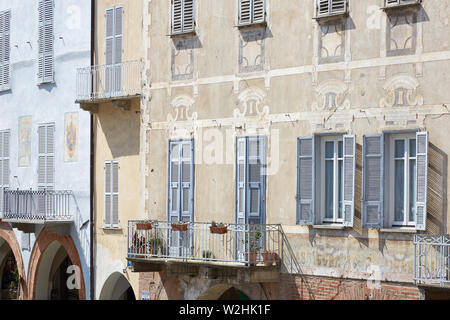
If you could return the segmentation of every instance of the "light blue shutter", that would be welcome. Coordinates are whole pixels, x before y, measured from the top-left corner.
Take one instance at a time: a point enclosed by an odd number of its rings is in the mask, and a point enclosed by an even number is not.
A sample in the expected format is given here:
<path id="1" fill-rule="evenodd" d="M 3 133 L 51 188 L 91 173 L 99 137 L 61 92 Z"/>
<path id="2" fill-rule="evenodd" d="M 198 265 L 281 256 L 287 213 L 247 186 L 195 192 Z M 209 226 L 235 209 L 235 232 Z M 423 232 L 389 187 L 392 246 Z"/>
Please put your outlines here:
<path id="1" fill-rule="evenodd" d="M 4 213 L 4 192 L 8 190 L 9 186 L 9 178 L 10 172 L 9 168 L 10 168 L 9 164 L 10 160 L 9 157 L 10 131 L 4 131 L 0 133 L 0 214 Z"/>
<path id="2" fill-rule="evenodd" d="M 237 138 L 236 153 L 236 224 L 246 224 L 246 194 L 247 190 L 246 185 L 247 177 L 246 179 L 247 173 L 246 167 L 247 159 L 247 147 L 246 138 Z"/>
<path id="3" fill-rule="evenodd" d="M 384 168 L 384 135 L 365 135 L 363 139 L 363 192 L 363 227 L 368 228 L 383 228 L 383 190 Z"/>
<path id="4" fill-rule="evenodd" d="M 344 168 L 343 172 L 344 182 L 344 222 L 344 226 L 353 227 L 354 223 L 354 204 L 355 182 L 356 158 L 355 156 L 356 152 L 356 137 L 353 135 L 344 135 L 343 139 L 344 159 Z"/>
<path id="5" fill-rule="evenodd" d="M 5 11 L 0 13 L 0 91 L 7 90 L 11 88 L 10 83 L 10 43 L 11 11 Z"/>
<path id="6" fill-rule="evenodd" d="M 169 211 L 169 222 L 171 223 L 176 222 L 180 220 L 179 209 L 180 211 L 180 201 L 179 197 L 180 181 L 180 175 L 181 167 L 180 169 L 181 146 L 179 143 L 174 142 L 170 142 L 169 147 Z"/>
<path id="7" fill-rule="evenodd" d="M 428 174 L 428 132 L 419 132 L 416 134 L 417 144 L 417 156 L 416 176 L 417 182 L 416 205 L 416 230 L 426 231 L 427 207 L 427 190 L 428 182 L 427 184 Z"/>
<path id="8" fill-rule="evenodd" d="M 315 141 L 314 137 L 298 138 L 298 180 L 297 211 L 297 223 L 300 225 L 313 225 L 315 221 L 314 194 L 315 184 L 315 153 L 314 149 Z"/>
<path id="9" fill-rule="evenodd" d="M 247 140 L 247 188 L 247 198 L 248 200 L 246 204 L 247 208 L 247 224 L 262 224 L 264 219 L 265 195 L 264 189 L 265 181 L 265 141 L 264 137 L 248 137 Z"/>
<path id="10" fill-rule="evenodd" d="M 184 222 L 193 222 L 193 182 L 194 172 L 193 153 L 194 155 L 193 141 L 190 141 L 181 143 L 181 166 L 180 164 L 181 172 L 181 185 L 180 200 L 182 220 Z"/>
<path id="11" fill-rule="evenodd" d="M 54 5 L 53 0 L 39 0 L 39 16 L 38 23 L 39 21 L 38 58 L 38 81 L 40 84 L 45 83 L 49 83 L 54 81 Z"/>

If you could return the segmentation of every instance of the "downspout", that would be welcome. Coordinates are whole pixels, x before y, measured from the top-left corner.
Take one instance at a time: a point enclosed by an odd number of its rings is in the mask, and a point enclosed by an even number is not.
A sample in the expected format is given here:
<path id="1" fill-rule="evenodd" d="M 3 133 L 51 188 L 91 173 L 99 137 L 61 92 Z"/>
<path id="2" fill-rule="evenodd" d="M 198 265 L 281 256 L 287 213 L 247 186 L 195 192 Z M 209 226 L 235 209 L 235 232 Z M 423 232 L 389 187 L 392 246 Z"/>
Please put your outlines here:
<path id="1" fill-rule="evenodd" d="M 90 135 L 91 139 L 90 144 L 90 222 L 91 220 L 90 229 L 91 236 L 90 251 L 90 300 L 95 300 L 95 260 L 94 249 L 95 241 L 95 223 L 96 225 L 94 214 L 94 202 L 95 172 L 94 170 L 95 166 L 94 143 L 94 114 L 90 112 L 90 119 L 91 123 L 90 128 Z M 95 62 L 95 16 L 96 12 L 95 7 L 95 0 L 91 0 L 91 52 L 90 65 L 93 66 Z"/>

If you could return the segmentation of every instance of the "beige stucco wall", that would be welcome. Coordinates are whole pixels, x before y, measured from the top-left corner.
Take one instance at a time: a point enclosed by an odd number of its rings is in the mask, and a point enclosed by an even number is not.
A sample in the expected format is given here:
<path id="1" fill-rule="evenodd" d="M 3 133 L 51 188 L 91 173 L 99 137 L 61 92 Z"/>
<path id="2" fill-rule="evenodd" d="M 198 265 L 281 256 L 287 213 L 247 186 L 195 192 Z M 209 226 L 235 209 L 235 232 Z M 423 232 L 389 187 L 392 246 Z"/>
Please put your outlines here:
<path id="1" fill-rule="evenodd" d="M 194 209 L 195 221 L 206 222 L 213 220 L 235 223 L 235 136 L 254 135 L 257 128 L 263 136 L 270 131 L 269 142 L 273 140 L 279 155 L 278 168 L 267 177 L 267 223 L 282 224 L 304 273 L 367 278 L 372 265 L 381 266 L 385 280 L 412 281 L 413 249 L 411 233 L 389 233 L 363 229 L 361 223 L 362 135 L 394 130 L 425 130 L 429 132 L 430 146 L 429 157 L 427 233 L 446 234 L 449 226 L 447 200 L 449 142 L 446 138 L 450 133 L 448 109 L 443 105 L 450 103 L 449 79 L 450 55 L 448 36 L 450 29 L 447 15 L 450 9 L 450 0 L 425 0 L 419 8 L 419 19 L 411 29 L 393 31 L 393 37 L 403 37 L 404 33 L 413 32 L 417 46 L 406 55 L 387 56 L 387 13 L 381 10 L 383 0 L 350 1 L 350 14 L 347 20 L 342 61 L 333 63 L 321 63 L 319 55 L 320 26 L 314 17 L 313 1 L 268 0 L 268 22 L 264 44 L 264 66 L 262 71 L 239 73 L 239 35 L 246 30 L 236 28 L 237 1 L 197 1 L 197 34 L 191 38 L 193 62 L 191 79 L 181 80 L 172 79 L 171 68 L 185 66 L 190 55 L 182 51 L 180 59 L 172 59 L 173 47 L 180 37 L 168 37 L 170 4 L 166 2 L 144 0 L 144 41 L 147 45 L 146 81 L 152 85 L 144 88 L 144 94 L 150 97 L 144 103 L 142 144 L 146 152 L 142 161 L 145 165 L 145 214 L 152 219 L 167 220 L 168 141 L 177 138 L 195 138 L 196 155 Z M 357 151 L 355 205 L 355 226 L 345 230 L 321 230 L 309 227 L 296 226 L 297 138 L 325 132 L 343 132 L 357 135 Z M 215 132 L 222 135 L 224 160 L 219 164 L 205 164 L 211 139 Z M 389 102 L 394 91 L 406 86 L 411 100 L 402 107 Z M 330 92 L 337 94 L 337 108 L 323 108 L 324 95 Z M 256 109 L 245 111 L 245 104 L 256 96 Z M 334 50 L 340 45 L 335 40 L 322 38 Z M 253 49 L 246 53 L 251 58 L 256 54 Z"/>

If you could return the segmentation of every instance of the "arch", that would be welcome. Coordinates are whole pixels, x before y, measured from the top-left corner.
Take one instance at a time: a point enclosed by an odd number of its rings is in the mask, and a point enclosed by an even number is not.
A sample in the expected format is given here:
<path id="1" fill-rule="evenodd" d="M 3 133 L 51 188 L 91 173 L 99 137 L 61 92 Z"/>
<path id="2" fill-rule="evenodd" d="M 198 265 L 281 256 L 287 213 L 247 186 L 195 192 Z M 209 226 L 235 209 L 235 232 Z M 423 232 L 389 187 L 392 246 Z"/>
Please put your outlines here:
<path id="1" fill-rule="evenodd" d="M 38 277 L 39 269 L 41 262 L 46 255 L 48 249 L 47 255 L 51 255 L 55 256 L 61 245 L 67 253 L 67 254 L 72 264 L 78 267 L 80 271 L 80 288 L 78 291 L 80 300 L 86 300 L 86 291 L 83 271 L 78 251 L 71 237 L 59 235 L 46 229 L 43 229 L 36 240 L 31 254 L 28 272 L 29 286 L 28 297 L 31 301 L 36 298 L 36 290 L 39 279 Z"/>
<path id="2" fill-rule="evenodd" d="M 223 296 L 232 291 L 241 295 L 242 298 L 245 298 L 245 300 L 249 300 L 250 299 L 248 294 L 244 293 L 241 289 L 242 288 L 236 288 L 235 286 L 226 284 L 219 284 L 212 286 L 196 299 L 199 300 L 218 300 L 222 299 Z M 227 299 L 228 301 L 228 296 Z"/>
<path id="3" fill-rule="evenodd" d="M 116 273 L 111 274 L 105 282 L 102 288 L 99 296 L 99 300 L 124 300 L 120 298 L 124 296 L 124 294 L 131 295 L 131 298 L 135 300 L 136 296 L 133 290 L 131 285 L 124 275 L 118 272 L 114 272 Z"/>
<path id="4" fill-rule="evenodd" d="M 16 261 L 19 273 L 20 281 L 20 293 L 19 300 L 26 300 L 28 297 L 27 279 L 25 270 L 22 256 L 20 247 L 13 230 L 10 225 L 6 223 L 0 222 L 0 238 L 4 240 L 12 250 L 14 257 Z"/>

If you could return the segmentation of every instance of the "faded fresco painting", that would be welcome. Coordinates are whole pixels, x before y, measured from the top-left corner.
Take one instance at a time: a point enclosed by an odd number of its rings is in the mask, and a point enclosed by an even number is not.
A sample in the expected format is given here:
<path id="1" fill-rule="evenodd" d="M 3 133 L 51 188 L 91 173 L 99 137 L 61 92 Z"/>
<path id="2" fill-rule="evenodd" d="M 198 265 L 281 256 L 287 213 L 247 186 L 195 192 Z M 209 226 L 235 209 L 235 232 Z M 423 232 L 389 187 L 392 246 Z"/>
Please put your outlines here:
<path id="1" fill-rule="evenodd" d="M 78 126 L 78 113 L 65 113 L 65 151 L 64 162 L 77 162 L 77 154 L 78 138 L 77 134 Z"/>
<path id="2" fill-rule="evenodd" d="M 19 138 L 18 163 L 19 167 L 27 167 L 31 166 L 31 133 L 32 117 L 30 116 L 19 117 Z"/>

